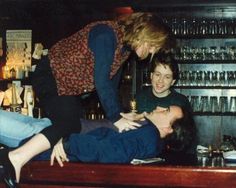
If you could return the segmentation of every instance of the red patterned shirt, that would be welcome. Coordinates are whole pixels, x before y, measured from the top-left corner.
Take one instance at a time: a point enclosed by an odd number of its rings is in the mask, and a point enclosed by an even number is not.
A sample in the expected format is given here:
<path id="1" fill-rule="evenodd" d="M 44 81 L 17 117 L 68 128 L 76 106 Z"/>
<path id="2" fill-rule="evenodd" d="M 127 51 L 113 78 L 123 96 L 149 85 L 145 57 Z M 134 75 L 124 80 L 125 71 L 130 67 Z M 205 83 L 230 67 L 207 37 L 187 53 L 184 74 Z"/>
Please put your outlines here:
<path id="1" fill-rule="evenodd" d="M 88 38 L 90 30 L 95 26 L 99 24 L 106 24 L 114 30 L 116 37 L 117 49 L 116 47 L 113 63 L 111 66 L 110 79 L 114 76 L 122 64 L 128 57 L 129 53 L 121 54 L 122 49 L 123 45 L 122 43 L 123 33 L 120 29 L 119 25 L 115 22 L 109 21 L 98 21 L 100 22 L 95 22 L 88 25 L 71 36 L 60 41 L 53 46 L 49 51 L 50 66 L 51 66 L 53 74 L 56 80 L 58 92 L 59 95 L 78 95 L 83 93 L 92 91 L 95 89 L 94 78 L 94 62 L 95 62 L 93 54 L 88 46 Z"/>

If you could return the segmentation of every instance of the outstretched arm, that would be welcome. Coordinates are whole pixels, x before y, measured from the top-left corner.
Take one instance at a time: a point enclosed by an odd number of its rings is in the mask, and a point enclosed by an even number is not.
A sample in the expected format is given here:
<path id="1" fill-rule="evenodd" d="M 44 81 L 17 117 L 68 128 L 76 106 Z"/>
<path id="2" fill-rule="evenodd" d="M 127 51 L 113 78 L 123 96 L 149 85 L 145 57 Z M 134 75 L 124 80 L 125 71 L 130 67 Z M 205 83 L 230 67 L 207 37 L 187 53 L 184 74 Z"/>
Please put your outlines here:
<path id="1" fill-rule="evenodd" d="M 114 32 L 111 27 L 104 24 L 96 26 L 91 30 L 89 37 L 89 46 L 94 55 L 95 64 L 94 67 L 95 68 L 94 73 L 94 79 L 96 90 L 104 110 L 107 118 L 113 122 L 120 118 L 121 106 L 118 95 L 118 85 L 114 83 L 117 79 L 110 79 L 111 65 L 113 64 L 116 47 L 116 37 Z"/>

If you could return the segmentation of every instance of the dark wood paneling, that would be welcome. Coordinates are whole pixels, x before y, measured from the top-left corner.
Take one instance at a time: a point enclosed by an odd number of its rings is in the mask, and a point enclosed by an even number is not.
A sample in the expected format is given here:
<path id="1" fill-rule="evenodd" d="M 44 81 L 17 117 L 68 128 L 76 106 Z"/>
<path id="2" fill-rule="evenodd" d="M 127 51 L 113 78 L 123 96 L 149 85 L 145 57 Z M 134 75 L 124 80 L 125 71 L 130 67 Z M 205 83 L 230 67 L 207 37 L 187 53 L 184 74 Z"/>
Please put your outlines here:
<path id="1" fill-rule="evenodd" d="M 24 187 L 29 187 L 33 185 L 51 185 L 47 187 L 58 186 L 65 187 L 70 185 L 71 186 L 80 187 L 78 186 L 97 187 L 160 187 L 226 187 L 236 187 L 236 168 L 214 168 L 210 167 L 178 166 L 143 165 L 134 166 L 132 165 L 104 164 L 94 164 L 72 163 L 68 163 L 62 168 L 57 165 L 53 166 L 54 167 L 49 166 L 49 162 L 31 162 L 22 169 L 21 181 Z"/>

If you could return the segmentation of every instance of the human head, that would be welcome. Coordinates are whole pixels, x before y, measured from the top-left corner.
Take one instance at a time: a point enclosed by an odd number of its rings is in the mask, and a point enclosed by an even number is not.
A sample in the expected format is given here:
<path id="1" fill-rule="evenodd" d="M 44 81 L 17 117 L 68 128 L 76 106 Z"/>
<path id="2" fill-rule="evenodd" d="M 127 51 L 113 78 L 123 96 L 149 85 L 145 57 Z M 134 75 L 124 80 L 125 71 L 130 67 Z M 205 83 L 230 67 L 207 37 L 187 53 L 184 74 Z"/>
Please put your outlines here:
<path id="1" fill-rule="evenodd" d="M 176 120 L 173 125 L 173 133 L 166 136 L 165 139 L 166 148 L 167 152 L 187 152 L 193 149 L 192 147 L 196 144 L 197 135 L 197 131 L 195 123 L 193 117 L 192 113 L 188 109 L 182 108 L 183 116 L 182 118 Z"/>
<path id="2" fill-rule="evenodd" d="M 181 107 L 172 105 L 174 106 L 169 106 L 168 108 L 158 107 L 155 109 L 150 113 L 145 115 L 145 117 L 151 121 L 158 129 L 160 133 L 161 138 L 165 138 L 165 137 L 173 132 L 173 126 L 177 120 L 182 118 L 183 117 L 183 113 Z"/>
<path id="3" fill-rule="evenodd" d="M 171 35 L 170 29 L 167 26 L 162 20 L 162 19 L 153 14 L 149 13 L 142 13 L 138 12 L 140 13 L 133 13 L 118 22 L 123 26 L 124 32 L 124 42 L 128 45 L 134 50 L 135 50 L 140 59 L 144 59 L 151 53 L 152 55 L 157 52 L 158 52 L 160 48 L 166 48 L 169 44 L 169 39 Z"/>
<path id="4" fill-rule="evenodd" d="M 159 53 L 154 56 L 151 62 L 150 68 L 150 72 L 151 72 L 150 76 L 152 87 L 153 94 L 158 97 L 163 97 L 167 96 L 170 92 L 170 87 L 175 84 L 175 83 L 178 78 L 179 70 L 177 62 L 174 60 L 170 54 L 171 53 L 166 53 L 162 52 L 164 53 Z"/>

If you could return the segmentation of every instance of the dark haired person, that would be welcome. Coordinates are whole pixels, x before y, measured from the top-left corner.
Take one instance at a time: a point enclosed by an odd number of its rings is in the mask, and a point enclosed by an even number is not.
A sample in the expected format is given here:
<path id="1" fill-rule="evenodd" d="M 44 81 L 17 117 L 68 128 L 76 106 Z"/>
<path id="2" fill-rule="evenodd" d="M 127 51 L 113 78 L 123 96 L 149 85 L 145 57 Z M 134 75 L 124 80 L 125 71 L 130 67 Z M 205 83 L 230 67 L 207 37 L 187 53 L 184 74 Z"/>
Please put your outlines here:
<path id="1" fill-rule="evenodd" d="M 118 98 L 118 86 L 122 65 L 129 55 L 131 51 L 134 51 L 140 59 L 146 58 L 149 54 L 153 54 L 161 48 L 165 48 L 169 40 L 170 32 L 169 28 L 157 17 L 153 14 L 149 13 L 133 13 L 121 20 L 104 21 L 100 21 L 89 24 L 71 36 L 61 40 L 54 45 L 49 50 L 48 56 L 45 57 L 39 62 L 33 75 L 32 82 L 34 90 L 46 115 L 52 122 L 53 126 L 47 127 L 27 142 L 28 147 L 21 147 L 25 154 L 28 153 L 26 161 L 46 150 L 53 147 L 61 138 L 69 136 L 71 133 L 80 132 L 81 128 L 80 122 L 80 118 L 83 108 L 80 102 L 80 97 L 85 93 L 91 92 L 96 90 L 104 110 L 107 118 L 113 122 L 117 121 L 120 117 L 119 113 L 122 111 Z M 17 176 L 19 179 L 20 170 L 24 163 L 14 164 Z M 0 157 L 6 154 L 2 151 L 0 151 Z"/>
<path id="2" fill-rule="evenodd" d="M 137 109 L 139 113 L 144 111 L 149 112 L 153 110 L 157 106 L 166 107 L 171 105 L 175 105 L 183 107 L 191 111 L 191 106 L 186 96 L 176 91 L 172 86 L 178 81 L 179 73 L 179 68 L 177 62 L 172 58 L 171 54 L 162 52 L 164 53 L 159 53 L 154 56 L 151 62 L 150 69 L 150 73 L 151 87 L 145 87 L 138 93 L 136 97 L 137 105 Z"/>
<path id="3" fill-rule="evenodd" d="M 53 154 L 60 164 L 68 159 L 72 161 L 97 162 L 108 163 L 125 163 L 129 162 L 134 158 L 141 158 L 139 159 L 158 156 L 162 150 L 162 141 L 167 135 L 172 134 L 175 130 L 177 128 L 181 130 L 184 129 L 191 131 L 185 128 L 189 124 L 188 119 L 188 115 L 183 108 L 176 106 L 171 106 L 167 108 L 158 107 L 150 113 L 145 113 L 139 114 L 137 120 L 141 121 L 145 118 L 140 128 L 120 133 L 116 130 L 112 129 L 114 126 L 98 128 L 87 132 L 83 134 L 72 134 L 66 142 L 64 142 L 64 147 L 62 147 L 62 142 L 58 143 L 53 150 Z M 5 149 L 1 149 L 2 154 L 0 157 L 0 163 L 3 167 L 4 172 L 3 177 L 5 182 L 9 183 L 8 187 L 15 186 L 15 181 L 19 182 L 20 174 L 17 174 L 25 163 L 28 162 L 28 157 L 31 152 L 29 148 L 26 154 L 20 147 L 9 152 L 10 160 L 8 158 L 8 151 Z M 61 151 L 65 147 L 67 154 L 59 152 L 57 151 Z M 181 138 L 187 139 L 188 135 L 181 135 Z M 31 147 L 27 142 L 22 146 L 26 147 Z M 180 138 L 174 137 L 177 141 Z M 88 123 L 85 127 L 89 127 Z M 19 168 L 18 164 L 22 164 Z M 31 118 L 26 116 L 25 116 L 25 118 Z"/>
<path id="4" fill-rule="evenodd" d="M 150 66 L 150 73 L 151 87 L 145 87 L 138 93 L 136 97 L 137 107 L 137 112 L 139 113 L 146 112 L 150 112 L 158 106 L 163 107 L 167 107 L 171 105 L 176 105 L 182 107 L 186 109 L 192 114 L 192 109 L 187 97 L 184 95 L 178 92 L 173 88 L 174 84 L 178 81 L 179 73 L 179 69 L 178 64 L 173 58 L 171 54 L 163 51 L 156 54 L 152 59 Z M 193 115 L 191 118 L 192 123 L 190 123 L 191 135 L 193 139 L 190 141 L 180 145 L 178 151 L 181 152 L 185 152 L 194 153 L 196 148 L 197 136 L 197 131 L 196 126 L 194 122 Z M 166 142 L 169 152 L 174 144 L 175 146 L 175 151 L 177 152 L 176 148 L 177 144 L 172 141 L 170 142 L 166 138 Z M 129 116 L 127 114 L 126 117 L 128 119 L 133 120 L 131 113 Z M 173 133 L 171 136 L 173 137 Z"/>

